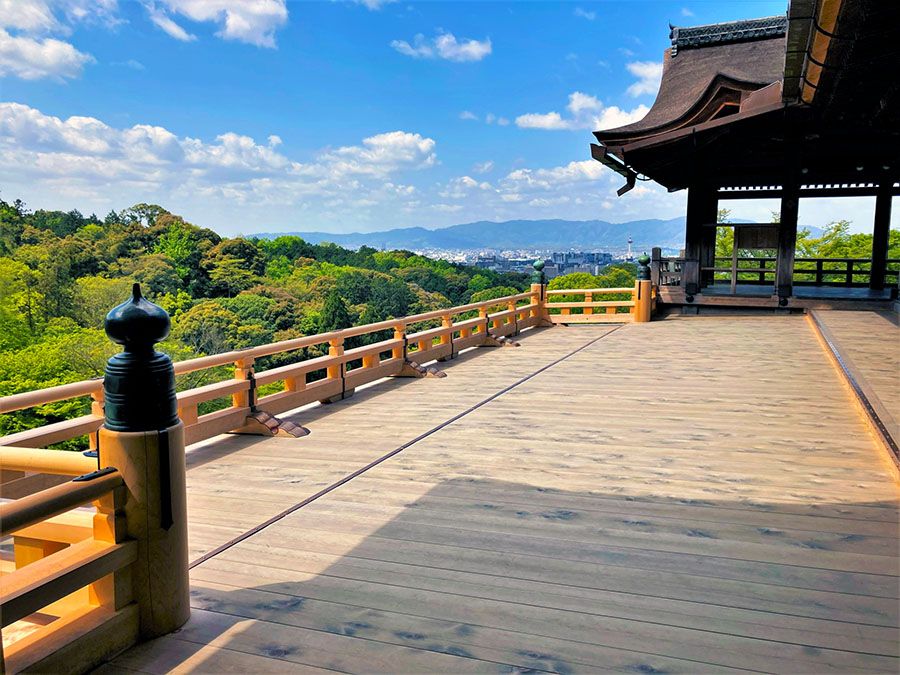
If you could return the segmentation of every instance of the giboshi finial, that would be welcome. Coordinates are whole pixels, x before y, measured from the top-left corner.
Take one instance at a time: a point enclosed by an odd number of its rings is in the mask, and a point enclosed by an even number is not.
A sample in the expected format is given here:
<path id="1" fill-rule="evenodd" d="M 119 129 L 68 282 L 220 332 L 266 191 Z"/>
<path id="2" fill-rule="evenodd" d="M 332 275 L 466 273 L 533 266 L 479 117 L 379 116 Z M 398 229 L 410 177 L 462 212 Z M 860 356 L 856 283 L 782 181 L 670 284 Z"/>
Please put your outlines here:
<path id="1" fill-rule="evenodd" d="M 140 284 L 134 283 L 132 289 L 132 297 L 112 309 L 107 315 L 105 321 L 105 331 L 112 340 L 124 346 L 126 351 L 141 351 L 152 349 L 153 345 L 166 337 L 170 329 L 170 318 L 164 309 L 146 299 L 142 295 Z"/>

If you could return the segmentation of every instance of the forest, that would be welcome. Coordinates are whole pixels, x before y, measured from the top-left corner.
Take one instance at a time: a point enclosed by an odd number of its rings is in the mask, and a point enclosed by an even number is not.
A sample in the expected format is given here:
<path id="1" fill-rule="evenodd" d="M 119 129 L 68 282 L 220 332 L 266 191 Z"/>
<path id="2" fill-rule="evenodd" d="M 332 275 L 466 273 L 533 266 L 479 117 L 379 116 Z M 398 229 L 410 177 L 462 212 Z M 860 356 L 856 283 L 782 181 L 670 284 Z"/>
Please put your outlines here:
<path id="1" fill-rule="evenodd" d="M 0 202 L 0 396 L 102 376 L 106 360 L 118 349 L 102 331 L 106 313 L 129 296 L 131 283 L 140 282 L 144 295 L 167 310 L 173 322 L 170 336 L 158 348 L 177 360 L 237 349 L 518 293 L 529 287 L 529 275 L 495 272 L 423 257 L 405 250 L 379 251 L 365 246 L 355 251 L 327 243 L 313 245 L 294 235 L 265 239 L 245 237 L 226 238 L 155 205 L 141 203 L 101 217 L 70 211 L 29 210 L 23 202 Z M 72 400 L 0 416 L 0 436 L 88 413 L 89 400 Z M 572 279 L 574 285 L 616 286 L 634 281 L 631 268 L 611 268 L 608 278 Z M 230 374 L 211 371 L 179 377 L 179 389 L 201 385 Z M 296 359 L 319 355 L 311 348 L 291 356 Z"/>
<path id="2" fill-rule="evenodd" d="M 138 204 L 100 217 L 73 211 L 29 210 L 24 203 L 0 201 L 0 396 L 102 376 L 106 361 L 117 349 L 102 330 L 107 311 L 127 298 L 134 281 L 141 284 L 144 295 L 167 310 L 173 322 L 170 336 L 158 347 L 176 361 L 519 293 L 529 287 L 529 275 L 497 272 L 431 259 L 403 250 L 381 251 L 364 246 L 354 251 L 329 243 L 311 244 L 296 236 L 226 238 L 153 204 Z M 799 255 L 834 257 L 868 257 L 872 235 L 850 234 L 848 222 L 830 224 L 818 238 L 803 230 L 798 237 Z M 75 399 L 0 416 L 0 436 L 88 413 L 89 400 Z M 606 267 L 599 275 L 579 273 L 553 278 L 550 289 L 630 287 L 637 271 L 630 263 Z M 230 377 L 226 369 L 213 369 L 179 377 L 179 390 Z M 320 355 L 313 346 L 288 356 L 269 357 L 272 365 Z M 729 231 L 723 230 L 717 243 L 721 255 L 730 255 Z M 891 231 L 890 258 L 900 257 L 900 233 Z M 83 439 L 65 443 L 61 447 L 83 447 Z M 722 211 L 719 222 L 727 222 L 729 213 Z"/>

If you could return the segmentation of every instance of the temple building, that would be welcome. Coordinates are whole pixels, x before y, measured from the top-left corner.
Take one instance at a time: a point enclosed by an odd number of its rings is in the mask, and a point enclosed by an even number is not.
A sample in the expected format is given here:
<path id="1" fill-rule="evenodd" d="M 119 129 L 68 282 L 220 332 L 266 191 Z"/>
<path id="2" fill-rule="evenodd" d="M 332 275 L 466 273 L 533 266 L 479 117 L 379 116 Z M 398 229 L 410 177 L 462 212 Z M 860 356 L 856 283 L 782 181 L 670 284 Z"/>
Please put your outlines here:
<path id="1" fill-rule="evenodd" d="M 659 261 L 661 300 L 675 304 L 736 303 L 762 306 L 805 307 L 811 299 L 887 301 L 896 294 L 896 271 L 888 269 L 887 256 L 892 197 L 900 192 L 900 92 L 896 79 L 900 58 L 900 3 L 871 0 L 793 0 L 786 15 L 692 27 L 671 27 L 671 47 L 665 51 L 661 86 L 653 106 L 642 120 L 622 127 L 594 132 L 599 144 L 592 145 L 592 157 L 622 175 L 626 183 L 618 192 L 622 197 L 640 180 L 652 180 L 672 191 L 688 189 L 684 256 Z M 840 275 L 828 274 L 840 266 L 809 260 L 794 268 L 799 198 L 873 196 L 876 202 L 871 260 L 844 260 Z M 717 211 L 726 199 L 780 199 L 779 223 L 739 223 L 735 226 L 735 252 L 727 265 L 715 253 Z M 763 257 L 750 268 L 739 266 L 738 250 L 776 251 L 769 267 Z M 721 284 L 723 274 L 730 274 L 730 284 Z"/>

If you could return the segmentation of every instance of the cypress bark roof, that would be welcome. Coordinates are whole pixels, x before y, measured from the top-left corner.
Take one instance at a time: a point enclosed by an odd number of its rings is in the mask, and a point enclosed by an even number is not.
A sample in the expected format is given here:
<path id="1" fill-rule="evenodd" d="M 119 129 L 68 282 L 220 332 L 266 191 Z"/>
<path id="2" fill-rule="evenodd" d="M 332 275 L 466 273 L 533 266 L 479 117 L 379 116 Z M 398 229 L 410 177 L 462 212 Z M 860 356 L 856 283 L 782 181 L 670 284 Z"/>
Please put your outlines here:
<path id="1" fill-rule="evenodd" d="M 673 27 L 671 35 L 673 46 L 665 52 L 661 86 L 655 102 L 645 117 L 637 122 L 613 129 L 595 132 L 595 136 L 607 146 L 623 144 L 651 134 L 707 120 L 718 115 L 723 104 L 739 105 L 743 92 L 751 92 L 781 80 L 784 72 L 786 22 L 784 17 L 767 18 L 686 28 Z"/>

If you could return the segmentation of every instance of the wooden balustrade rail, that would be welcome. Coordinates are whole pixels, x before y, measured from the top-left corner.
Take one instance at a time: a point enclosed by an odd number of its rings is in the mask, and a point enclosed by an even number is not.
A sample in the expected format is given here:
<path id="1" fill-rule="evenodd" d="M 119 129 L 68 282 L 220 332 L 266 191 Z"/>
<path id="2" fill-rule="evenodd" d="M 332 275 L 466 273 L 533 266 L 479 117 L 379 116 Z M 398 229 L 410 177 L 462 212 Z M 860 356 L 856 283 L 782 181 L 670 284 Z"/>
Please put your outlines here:
<path id="1" fill-rule="evenodd" d="M 410 359 L 419 364 L 438 359 L 452 358 L 461 351 L 515 334 L 524 329 L 547 323 L 596 323 L 634 321 L 637 287 L 558 290 L 546 290 L 535 284 L 529 292 L 289 340 L 182 361 L 173 364 L 177 375 L 224 366 L 234 367 L 234 378 L 181 391 L 177 395 L 179 417 L 184 421 L 186 442 L 190 444 L 230 431 L 253 432 L 247 417 L 260 411 L 273 415 L 319 401 L 330 401 L 350 395 L 355 388 L 382 378 L 404 374 Z M 88 434 L 94 448 L 93 434 L 104 424 L 102 379 L 68 384 L 0 398 L 0 414 L 87 395 L 92 398 L 92 414 L 1 437 L 0 444 L 22 448 L 39 448 Z M 260 370 L 257 359 L 327 344 L 327 353 L 286 365 Z M 230 399 L 230 405 L 201 415 L 200 405 L 220 399 Z M 380 336 L 380 341 L 350 348 L 347 341 L 364 336 Z M 627 300 L 593 300 L 599 294 L 628 294 Z M 584 297 L 582 302 L 562 302 L 564 295 Z M 53 468 L 50 458 L 44 465 L 47 471 Z M 260 394 L 260 387 L 270 390 Z"/>
<path id="2" fill-rule="evenodd" d="M 234 366 L 234 378 L 182 391 L 177 394 L 179 413 L 185 425 L 187 442 L 191 443 L 243 427 L 247 416 L 256 409 L 273 414 L 320 400 L 327 400 L 346 395 L 358 386 L 387 376 L 400 374 L 408 358 L 421 362 L 453 356 L 461 351 L 539 324 L 542 319 L 542 301 L 538 290 L 518 294 L 269 344 L 176 362 L 173 367 L 178 375 L 224 366 Z M 38 448 L 96 432 L 103 424 L 103 401 L 102 378 L 0 397 L 0 414 L 84 396 L 92 397 L 92 414 L 39 427 L 0 438 L 0 444 L 22 448 Z M 254 369 L 256 359 L 328 344 L 328 354 L 261 371 Z M 392 338 L 345 350 L 345 343 L 350 339 L 390 331 Z M 201 415 L 198 408 L 202 403 L 231 397 L 231 406 Z M 282 391 L 260 396 L 258 387 L 282 382 Z M 43 467 L 46 472 L 67 473 L 48 461 Z M 427 327 L 436 320 L 442 322 L 438 328 Z M 414 333 L 409 329 L 424 326 Z M 478 313 L 476 318 L 464 315 Z"/>
<path id="3" fill-rule="evenodd" d="M 793 285 L 863 287 L 869 284 L 872 260 L 868 258 L 820 258 L 796 257 L 794 261 Z M 750 257 L 742 256 L 735 259 L 737 266 L 735 270 L 740 284 L 773 284 L 776 271 L 776 257 Z M 654 285 L 663 286 L 677 286 L 681 284 L 682 267 L 686 261 L 682 258 L 667 258 L 659 256 L 652 259 L 651 271 Z M 731 278 L 733 258 L 716 257 L 713 266 L 701 266 L 701 271 L 718 275 L 719 280 Z M 897 284 L 900 279 L 900 259 L 893 258 L 886 261 L 885 280 L 889 284 Z"/>
<path id="4" fill-rule="evenodd" d="M 638 289 L 637 283 L 634 287 L 616 288 L 562 289 L 554 289 L 546 291 L 548 318 L 552 323 L 619 323 L 635 321 Z M 618 300 L 594 300 L 596 295 L 628 295 L 630 299 Z M 579 301 L 567 300 L 560 296 L 582 296 L 583 300 Z"/>
<path id="5" fill-rule="evenodd" d="M 0 575 L 0 626 L 5 628 L 38 612 L 41 620 L 30 625 L 30 632 L 8 645 L 0 654 L 3 672 L 82 670 L 104 655 L 112 655 L 136 640 L 138 632 L 138 609 L 132 601 L 129 568 L 137 559 L 137 542 L 127 538 L 124 522 L 125 491 L 123 477 L 112 468 L 106 472 L 83 476 L 11 502 L 0 504 L 0 535 L 13 537 L 16 570 Z M 93 502 L 96 508 L 93 512 L 72 510 Z M 9 451 L 18 449 L 3 448 L 3 458 L 10 458 Z"/>

